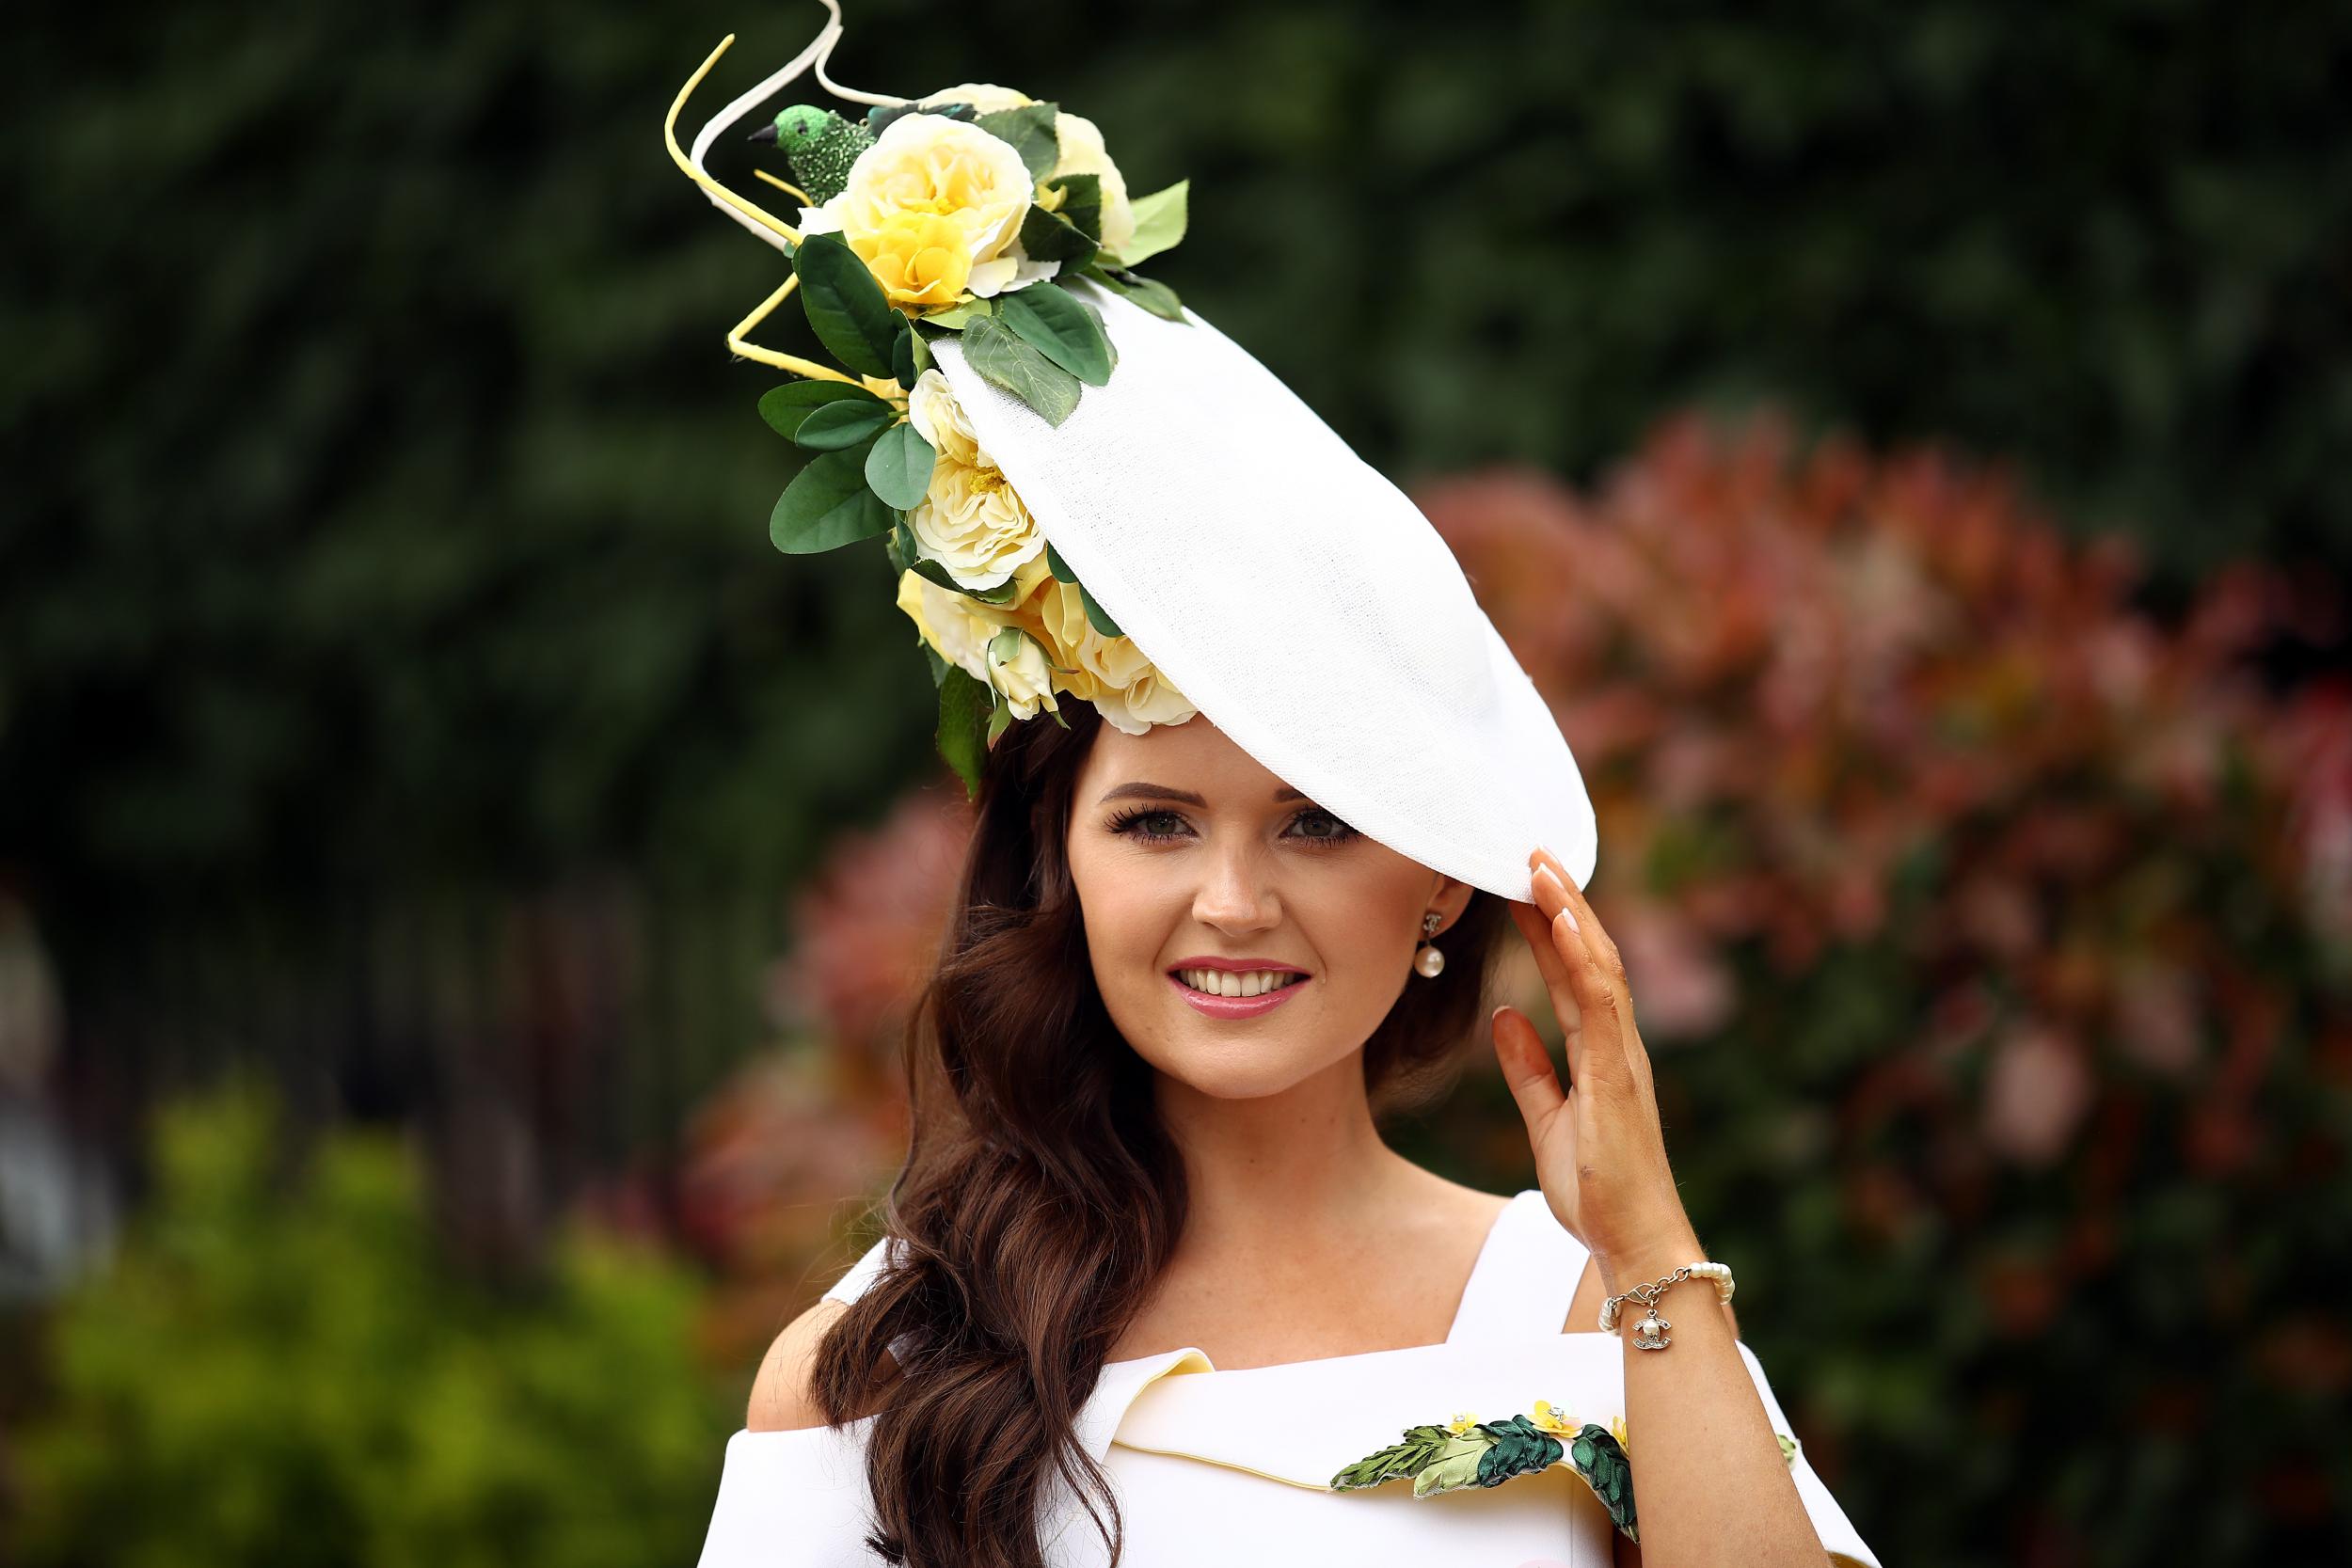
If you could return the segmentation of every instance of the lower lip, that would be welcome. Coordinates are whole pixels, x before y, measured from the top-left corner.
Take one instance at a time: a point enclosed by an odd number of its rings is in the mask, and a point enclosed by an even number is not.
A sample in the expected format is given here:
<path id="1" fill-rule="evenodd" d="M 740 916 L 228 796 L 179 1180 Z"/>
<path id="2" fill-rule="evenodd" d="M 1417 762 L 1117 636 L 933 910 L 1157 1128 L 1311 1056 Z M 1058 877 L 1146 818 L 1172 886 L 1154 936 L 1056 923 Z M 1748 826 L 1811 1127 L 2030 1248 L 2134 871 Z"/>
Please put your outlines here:
<path id="1" fill-rule="evenodd" d="M 1309 981 L 1304 977 L 1271 991 L 1249 997 L 1231 997 L 1205 992 L 1191 987 L 1175 974 L 1166 976 L 1196 1010 L 1207 1016 L 1222 1019 L 1236 1019 L 1255 1017 L 1271 1011 L 1300 991 Z"/>

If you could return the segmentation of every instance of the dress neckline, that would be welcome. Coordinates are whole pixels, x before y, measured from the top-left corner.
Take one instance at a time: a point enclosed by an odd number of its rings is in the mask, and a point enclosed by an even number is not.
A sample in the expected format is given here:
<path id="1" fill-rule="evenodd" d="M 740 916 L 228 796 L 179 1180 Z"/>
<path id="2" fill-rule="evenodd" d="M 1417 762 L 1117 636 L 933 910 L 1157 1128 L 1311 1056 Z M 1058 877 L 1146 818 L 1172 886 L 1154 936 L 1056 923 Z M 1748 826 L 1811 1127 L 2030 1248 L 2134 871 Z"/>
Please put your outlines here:
<path id="1" fill-rule="evenodd" d="M 1197 1357 L 1202 1367 L 1184 1375 L 1200 1376 L 1269 1370 L 1288 1367 L 1305 1367 L 1371 1355 L 1436 1349 L 1451 1340 L 1479 1294 L 1486 1277 L 1494 1272 L 1510 1248 L 1516 1212 L 1529 1204 L 1544 1202 L 1540 1189 L 1524 1189 L 1506 1200 L 1490 1221 L 1443 1338 L 1422 1344 L 1388 1347 L 1238 1368 L 1218 1368 L 1198 1346 L 1176 1346 L 1141 1355 L 1104 1361 L 1102 1369 L 1106 1372 L 1162 1361 L 1172 1366 L 1189 1357 Z"/>

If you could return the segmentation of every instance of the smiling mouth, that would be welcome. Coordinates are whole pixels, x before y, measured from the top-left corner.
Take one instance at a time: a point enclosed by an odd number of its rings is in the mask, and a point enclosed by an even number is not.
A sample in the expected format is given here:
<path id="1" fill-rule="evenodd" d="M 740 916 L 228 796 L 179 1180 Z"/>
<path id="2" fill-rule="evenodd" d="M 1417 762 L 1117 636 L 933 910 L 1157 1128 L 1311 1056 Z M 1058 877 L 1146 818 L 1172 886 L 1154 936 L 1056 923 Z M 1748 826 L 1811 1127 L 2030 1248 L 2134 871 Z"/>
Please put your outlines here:
<path id="1" fill-rule="evenodd" d="M 1309 976 L 1294 972 L 1238 972 L 1181 968 L 1168 973 L 1186 988 L 1209 996 L 1244 999 L 1273 993 L 1304 980 Z"/>

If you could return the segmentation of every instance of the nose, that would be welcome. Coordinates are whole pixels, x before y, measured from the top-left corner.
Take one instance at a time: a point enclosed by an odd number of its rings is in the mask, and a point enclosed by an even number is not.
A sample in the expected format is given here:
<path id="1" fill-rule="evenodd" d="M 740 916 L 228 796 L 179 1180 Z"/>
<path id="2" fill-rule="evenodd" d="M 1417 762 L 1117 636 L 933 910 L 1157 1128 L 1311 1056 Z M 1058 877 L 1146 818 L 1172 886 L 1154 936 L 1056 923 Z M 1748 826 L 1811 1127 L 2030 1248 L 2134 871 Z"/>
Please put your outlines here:
<path id="1" fill-rule="evenodd" d="M 1240 933 L 1267 929 L 1280 922 L 1279 904 L 1263 859 L 1251 843 L 1232 842 L 1202 857 L 1202 879 L 1195 894 L 1193 915 L 1203 924 L 1228 932 Z"/>

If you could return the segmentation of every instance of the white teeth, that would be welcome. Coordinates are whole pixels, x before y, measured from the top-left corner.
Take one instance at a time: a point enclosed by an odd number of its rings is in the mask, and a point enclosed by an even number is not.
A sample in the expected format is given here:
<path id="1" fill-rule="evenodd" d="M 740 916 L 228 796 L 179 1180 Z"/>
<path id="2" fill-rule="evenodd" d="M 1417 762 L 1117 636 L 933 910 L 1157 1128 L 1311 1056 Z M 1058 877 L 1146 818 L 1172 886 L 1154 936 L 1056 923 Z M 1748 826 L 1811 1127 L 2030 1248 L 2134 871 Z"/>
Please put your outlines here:
<path id="1" fill-rule="evenodd" d="M 1289 972 L 1240 972 L 1185 969 L 1178 972 L 1180 978 L 1187 985 L 1205 993 L 1232 997 L 1252 997 L 1280 989 L 1304 977 Z"/>

